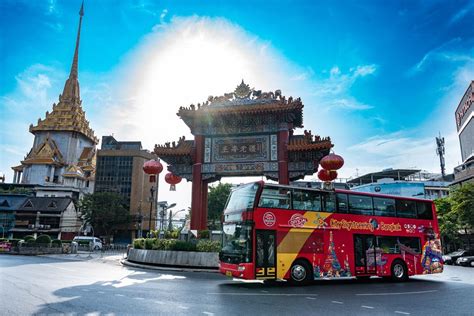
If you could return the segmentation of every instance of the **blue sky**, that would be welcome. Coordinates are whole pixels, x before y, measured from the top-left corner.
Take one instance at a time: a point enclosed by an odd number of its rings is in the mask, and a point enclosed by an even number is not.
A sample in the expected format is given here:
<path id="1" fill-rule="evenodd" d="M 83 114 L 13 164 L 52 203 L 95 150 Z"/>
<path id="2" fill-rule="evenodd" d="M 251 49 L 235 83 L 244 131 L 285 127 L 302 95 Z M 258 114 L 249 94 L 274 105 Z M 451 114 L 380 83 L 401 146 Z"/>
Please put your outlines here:
<path id="1" fill-rule="evenodd" d="M 84 108 L 91 125 L 98 136 L 113 134 L 119 140 L 141 140 L 147 149 L 190 133 L 175 114 L 179 107 L 203 101 L 210 95 L 220 95 L 233 90 L 242 78 L 253 87 L 269 91 L 279 89 L 287 96 L 302 97 L 305 127 L 322 136 L 332 136 L 335 151 L 345 157 L 346 165 L 340 173 L 345 177 L 390 167 L 414 167 L 434 172 L 439 170 L 434 138 L 439 132 L 446 137 L 447 166 L 449 171 L 460 162 L 459 142 L 455 130 L 454 111 L 470 81 L 474 78 L 474 1 L 130 1 L 98 1 L 86 0 L 79 59 L 79 77 Z M 0 172 L 12 180 L 11 166 L 17 165 L 32 146 L 33 136 L 28 131 L 28 126 L 49 111 L 61 92 L 70 68 L 78 22 L 79 0 L 19 1 L 2 0 L 0 4 L 0 108 L 3 127 L 0 131 Z"/>

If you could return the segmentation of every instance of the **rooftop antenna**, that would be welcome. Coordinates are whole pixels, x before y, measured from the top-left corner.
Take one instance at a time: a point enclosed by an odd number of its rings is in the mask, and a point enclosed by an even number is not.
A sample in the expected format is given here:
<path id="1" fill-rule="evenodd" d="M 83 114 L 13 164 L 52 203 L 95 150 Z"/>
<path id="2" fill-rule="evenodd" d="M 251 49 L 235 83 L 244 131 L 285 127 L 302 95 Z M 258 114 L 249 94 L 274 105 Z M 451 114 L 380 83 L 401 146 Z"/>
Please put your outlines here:
<path id="1" fill-rule="evenodd" d="M 445 161 L 444 157 L 445 153 L 445 147 L 444 145 L 445 141 L 443 136 L 442 138 L 440 133 L 439 132 L 439 137 L 436 137 L 437 148 L 436 151 L 437 154 L 440 158 L 440 163 L 441 173 L 444 180 L 445 177 Z"/>

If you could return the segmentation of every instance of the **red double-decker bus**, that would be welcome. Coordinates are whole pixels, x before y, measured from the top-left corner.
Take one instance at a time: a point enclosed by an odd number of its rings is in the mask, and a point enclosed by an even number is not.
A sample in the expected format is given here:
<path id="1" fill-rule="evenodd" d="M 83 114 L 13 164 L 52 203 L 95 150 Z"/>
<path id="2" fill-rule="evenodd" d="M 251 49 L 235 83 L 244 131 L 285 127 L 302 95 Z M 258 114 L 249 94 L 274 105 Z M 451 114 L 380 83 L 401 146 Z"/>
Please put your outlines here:
<path id="1" fill-rule="evenodd" d="M 240 186 L 231 192 L 224 212 L 223 233 L 223 246 L 219 256 L 220 260 L 220 272 L 228 276 L 246 279 L 279 280 L 288 280 L 296 284 L 302 284 L 317 279 L 348 277 L 367 278 L 371 276 L 387 277 L 397 281 L 405 281 L 410 275 L 439 273 L 443 271 L 442 253 L 435 207 L 432 201 L 420 199 L 366 193 L 344 190 L 324 190 L 269 184 L 262 181 Z"/>

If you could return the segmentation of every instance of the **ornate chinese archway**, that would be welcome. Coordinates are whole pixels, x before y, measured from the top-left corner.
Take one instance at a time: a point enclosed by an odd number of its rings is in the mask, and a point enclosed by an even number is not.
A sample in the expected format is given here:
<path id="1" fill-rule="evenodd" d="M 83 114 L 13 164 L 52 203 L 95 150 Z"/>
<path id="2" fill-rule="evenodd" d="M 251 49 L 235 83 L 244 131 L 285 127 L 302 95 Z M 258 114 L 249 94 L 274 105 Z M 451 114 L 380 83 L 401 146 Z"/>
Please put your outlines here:
<path id="1" fill-rule="evenodd" d="M 195 140 L 186 140 L 183 136 L 176 142 L 155 145 L 155 153 L 169 165 L 168 170 L 192 182 L 192 202 L 191 229 L 207 229 L 207 202 L 208 184 L 227 176 L 264 176 L 283 184 L 314 174 L 318 169 L 320 159 L 328 154 L 333 145 L 329 137 L 321 138 L 305 130 L 303 135 L 293 135 L 294 129 L 303 127 L 303 105 L 300 98 L 295 99 L 282 96 L 281 91 L 267 92 L 252 89 L 243 82 L 232 92 L 220 97 L 210 97 L 202 104 L 180 107 L 177 114 L 191 130 Z"/>

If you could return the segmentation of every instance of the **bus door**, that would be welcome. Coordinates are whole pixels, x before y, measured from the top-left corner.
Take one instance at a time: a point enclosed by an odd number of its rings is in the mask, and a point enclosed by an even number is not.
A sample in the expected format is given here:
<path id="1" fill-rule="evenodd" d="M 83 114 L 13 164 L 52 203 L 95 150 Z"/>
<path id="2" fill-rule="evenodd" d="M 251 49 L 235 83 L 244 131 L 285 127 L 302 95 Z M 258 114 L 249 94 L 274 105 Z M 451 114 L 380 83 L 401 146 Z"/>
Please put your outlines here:
<path id="1" fill-rule="evenodd" d="M 276 279 L 276 236 L 275 231 L 271 230 L 256 230 L 256 272 L 255 270 L 256 279 Z"/>
<path id="2" fill-rule="evenodd" d="M 354 235 L 354 247 L 355 269 L 355 274 L 376 274 L 377 270 L 376 255 L 376 241 L 375 236 L 371 235 Z"/>

